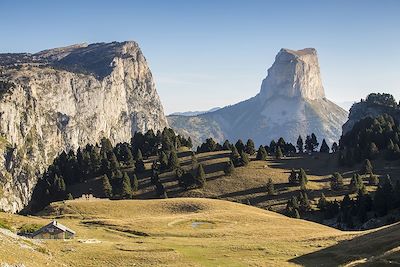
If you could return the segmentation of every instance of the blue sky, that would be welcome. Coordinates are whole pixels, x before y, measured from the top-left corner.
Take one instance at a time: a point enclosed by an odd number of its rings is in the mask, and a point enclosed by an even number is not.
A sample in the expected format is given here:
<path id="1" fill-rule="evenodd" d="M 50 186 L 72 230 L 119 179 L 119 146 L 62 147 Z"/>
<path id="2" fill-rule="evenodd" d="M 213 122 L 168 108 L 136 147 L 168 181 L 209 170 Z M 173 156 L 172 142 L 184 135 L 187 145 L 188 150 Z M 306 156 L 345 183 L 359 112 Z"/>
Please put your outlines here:
<path id="1" fill-rule="evenodd" d="M 282 47 L 294 49 L 313 47 L 318 50 L 323 82 L 328 98 L 338 102 L 358 100 L 373 91 L 390 92 L 400 101 L 400 1 L 381 0 L 377 1 L 260 1 L 255 0 L 173 1 L 114 1 L 35 1 L 1 0 L 0 30 L 2 37 L 0 41 L 0 52 L 36 52 L 44 49 L 85 42 L 101 42 L 134 40 L 139 43 L 152 70 L 166 113 L 191 110 L 202 110 L 232 104 L 253 96 L 258 93 L 261 82 L 274 60 L 275 55 Z"/>

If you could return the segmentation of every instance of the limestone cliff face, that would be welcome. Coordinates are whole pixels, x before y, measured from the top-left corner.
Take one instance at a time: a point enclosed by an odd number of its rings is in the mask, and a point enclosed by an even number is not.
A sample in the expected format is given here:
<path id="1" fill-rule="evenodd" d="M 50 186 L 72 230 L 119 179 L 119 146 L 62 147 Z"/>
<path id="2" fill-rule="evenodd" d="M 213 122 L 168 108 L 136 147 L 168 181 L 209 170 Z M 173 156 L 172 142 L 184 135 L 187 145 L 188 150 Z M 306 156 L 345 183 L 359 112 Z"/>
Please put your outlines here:
<path id="1" fill-rule="evenodd" d="M 300 97 L 304 99 L 312 100 L 321 99 L 325 97 L 324 89 L 321 81 L 319 64 L 316 50 L 312 48 L 308 48 L 296 51 L 287 49 L 283 49 L 278 53 L 272 66 L 268 71 L 268 75 L 264 80 L 261 87 L 260 96 L 266 99 L 276 96 L 296 97 Z"/>
<path id="2" fill-rule="evenodd" d="M 268 144 L 273 139 L 277 140 L 280 136 L 290 142 L 295 143 L 299 135 L 305 136 L 315 132 L 320 141 L 325 138 L 329 145 L 338 141 L 341 135 L 341 128 L 347 117 L 347 112 L 326 98 L 321 80 L 317 54 L 315 49 L 307 48 L 299 51 L 283 49 L 277 54 L 276 59 L 262 83 L 260 93 L 254 97 L 234 105 L 223 108 L 216 111 L 192 117 L 174 116 L 168 117 L 171 127 L 181 133 L 190 136 L 196 145 L 210 136 L 222 143 L 226 139 L 235 142 L 240 138 L 245 141 L 249 138 L 253 139 L 257 145 Z"/>
<path id="3" fill-rule="evenodd" d="M 168 125 L 153 81 L 151 72 L 139 47 L 135 42 L 84 44 L 44 51 L 36 54 L 0 54 L 0 162 L 2 167 L 0 171 L 0 209 L 15 212 L 23 208 L 27 203 L 38 178 L 55 156 L 63 150 L 75 149 L 88 143 L 96 143 L 103 137 L 108 137 L 113 142 L 129 141 L 134 131 L 161 130 Z"/>

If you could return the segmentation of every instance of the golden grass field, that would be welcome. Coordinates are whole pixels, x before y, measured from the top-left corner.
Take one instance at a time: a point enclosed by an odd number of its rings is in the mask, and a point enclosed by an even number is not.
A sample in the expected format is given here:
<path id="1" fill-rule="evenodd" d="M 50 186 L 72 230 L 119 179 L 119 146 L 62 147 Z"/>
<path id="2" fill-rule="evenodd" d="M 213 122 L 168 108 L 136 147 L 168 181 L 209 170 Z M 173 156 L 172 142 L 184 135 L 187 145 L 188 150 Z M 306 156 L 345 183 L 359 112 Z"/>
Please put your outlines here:
<path id="1" fill-rule="evenodd" d="M 390 261 L 397 257 L 399 225 L 394 225 L 374 231 L 358 232 L 345 232 L 307 221 L 289 218 L 279 214 L 246 205 L 219 200 L 188 198 L 159 200 L 105 200 L 89 201 L 75 200 L 62 203 L 54 203 L 38 216 L 23 216 L 0 213 L 0 219 L 9 222 L 16 228 L 28 223 L 45 224 L 54 219 L 76 231 L 78 235 L 72 240 L 44 240 L 40 241 L 15 239 L 0 233 L 0 262 L 12 264 L 22 263 L 28 266 L 287 266 L 292 265 L 319 266 L 334 266 L 358 261 L 373 264 L 378 260 L 383 264 L 389 255 Z"/>
<path id="2" fill-rule="evenodd" d="M 400 223 L 372 231 L 346 232 L 303 220 L 289 218 L 265 209 L 281 211 L 290 197 L 300 189 L 287 183 L 290 170 L 304 168 L 309 176 L 309 195 L 315 204 L 322 192 L 329 198 L 342 198 L 345 192 L 332 192 L 329 188 L 329 176 L 335 171 L 343 172 L 347 184 L 352 174 L 362 166 L 358 165 L 351 168 L 338 168 L 334 155 L 318 154 L 311 156 L 293 157 L 277 160 L 270 158 L 266 161 L 251 161 L 248 166 L 237 168 L 230 177 L 223 174 L 223 167 L 229 156 L 229 151 L 204 153 L 198 155 L 198 161 L 205 166 L 207 181 L 205 188 L 185 191 L 179 188 L 173 173 L 165 173 L 160 176 L 170 198 L 165 200 L 155 199 L 154 189 L 150 182 L 149 171 L 139 176 L 139 191 L 135 193 L 134 200 L 99 200 L 91 202 L 78 200 L 54 203 L 36 216 L 23 216 L 0 213 L 0 220 L 12 225 L 15 231 L 24 224 L 46 224 L 54 218 L 77 232 L 76 239 L 67 241 L 57 240 L 36 241 L 8 236 L 0 231 L 0 263 L 22 263 L 28 266 L 280 266 L 293 265 L 316 266 L 334 266 L 343 265 L 354 266 L 358 264 L 380 266 L 390 263 L 400 263 Z M 374 165 L 376 174 L 390 173 L 395 178 L 400 173 L 398 162 L 375 161 Z M 266 195 L 265 184 L 270 177 L 274 182 L 277 193 L 273 196 Z M 180 155 L 181 166 L 190 168 L 190 154 L 184 151 Z M 94 180 L 78 186 L 77 196 L 100 181 Z M 151 160 L 145 166 L 150 169 Z M 240 204 L 235 202 L 247 203 L 252 206 Z"/>

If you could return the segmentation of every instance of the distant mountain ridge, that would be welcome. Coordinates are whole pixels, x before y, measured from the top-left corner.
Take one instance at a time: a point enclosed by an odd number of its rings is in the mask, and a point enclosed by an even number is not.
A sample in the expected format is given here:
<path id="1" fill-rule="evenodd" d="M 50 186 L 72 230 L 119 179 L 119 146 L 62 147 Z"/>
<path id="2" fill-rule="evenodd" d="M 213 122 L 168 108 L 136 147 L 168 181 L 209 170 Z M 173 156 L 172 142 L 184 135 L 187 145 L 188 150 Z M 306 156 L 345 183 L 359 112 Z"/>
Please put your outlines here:
<path id="1" fill-rule="evenodd" d="M 220 107 L 216 107 L 205 111 L 193 111 L 179 112 L 175 112 L 168 115 L 169 116 L 195 116 L 207 113 L 216 111 L 222 108 Z"/>
<path id="2" fill-rule="evenodd" d="M 190 136 L 195 144 L 199 144 L 209 137 L 213 137 L 217 141 L 222 142 L 226 139 L 233 141 L 250 138 L 258 144 L 267 144 L 273 139 L 283 137 L 290 142 L 295 142 L 299 135 L 305 136 L 314 132 L 320 140 L 324 137 L 329 144 L 338 141 L 341 135 L 341 128 L 347 118 L 348 113 L 343 109 L 326 98 L 320 75 L 318 59 L 316 50 L 312 48 L 295 51 L 288 49 L 281 49 L 277 55 L 274 63 L 268 71 L 268 75 L 262 82 L 260 93 L 254 97 L 236 104 L 222 108 L 216 111 L 190 117 L 172 115 L 168 117 L 169 125 L 182 134 Z"/>

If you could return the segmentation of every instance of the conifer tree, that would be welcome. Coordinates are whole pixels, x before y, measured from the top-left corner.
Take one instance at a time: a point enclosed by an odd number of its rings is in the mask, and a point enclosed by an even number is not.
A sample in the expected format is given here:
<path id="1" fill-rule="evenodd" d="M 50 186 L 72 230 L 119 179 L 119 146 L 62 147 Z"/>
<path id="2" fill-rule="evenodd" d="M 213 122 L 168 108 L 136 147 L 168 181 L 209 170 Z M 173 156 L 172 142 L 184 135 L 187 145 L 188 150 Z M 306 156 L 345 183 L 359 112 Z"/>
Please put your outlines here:
<path id="1" fill-rule="evenodd" d="M 273 179 L 269 178 L 267 183 L 266 186 L 266 190 L 268 195 L 274 195 L 275 193 L 274 185 L 272 180 Z"/>
<path id="2" fill-rule="evenodd" d="M 260 145 L 260 147 L 258 149 L 256 159 L 259 160 L 265 161 L 267 158 L 267 153 L 264 147 L 265 146 Z"/>
<path id="3" fill-rule="evenodd" d="M 225 175 L 231 175 L 234 171 L 234 167 L 235 169 L 234 165 L 230 159 L 226 164 L 225 162 L 224 171 Z"/>
<path id="4" fill-rule="evenodd" d="M 363 181 L 360 175 L 358 174 L 353 174 L 351 181 L 349 186 L 351 191 L 354 192 L 358 192 L 360 191 L 364 193 L 366 189 L 364 185 Z"/>
<path id="5" fill-rule="evenodd" d="M 136 161 L 143 160 L 142 152 L 141 149 L 138 149 L 136 155 L 135 154 L 135 159 Z"/>
<path id="6" fill-rule="evenodd" d="M 232 146 L 232 151 L 230 157 L 230 158 L 234 165 L 236 167 L 240 166 L 241 162 L 240 156 L 236 147 L 237 146 Z"/>
<path id="7" fill-rule="evenodd" d="M 138 181 L 136 174 L 133 174 L 132 179 L 132 184 L 131 182 L 132 188 L 132 189 L 134 192 L 138 191 L 138 184 L 139 186 Z"/>
<path id="8" fill-rule="evenodd" d="M 319 143 L 318 143 L 316 135 L 313 133 L 311 135 L 311 141 L 313 149 L 311 150 L 313 151 L 317 149 L 319 145 Z"/>
<path id="9" fill-rule="evenodd" d="M 195 154 L 194 153 L 191 157 L 191 161 L 192 169 L 197 168 L 198 164 L 198 162 L 197 158 Z"/>
<path id="10" fill-rule="evenodd" d="M 296 171 L 293 169 L 292 169 L 288 179 L 289 183 L 294 185 L 299 183 L 298 175 Z"/>
<path id="11" fill-rule="evenodd" d="M 141 173 L 145 171 L 145 167 L 143 159 L 138 159 L 135 163 L 135 168 L 138 173 Z"/>
<path id="12" fill-rule="evenodd" d="M 248 154 L 246 152 L 242 151 L 241 154 L 241 162 L 243 166 L 247 166 L 248 165 L 250 160 Z"/>
<path id="13" fill-rule="evenodd" d="M 369 183 L 369 185 L 376 186 L 379 184 L 379 180 L 378 176 L 371 173 L 370 173 L 368 181 Z"/>
<path id="14" fill-rule="evenodd" d="M 331 149 L 332 151 L 332 153 L 336 153 L 338 151 L 338 147 L 339 148 L 337 143 L 335 141 L 332 145 Z"/>
<path id="15" fill-rule="evenodd" d="M 300 198 L 299 196 L 300 201 L 299 206 L 300 204 L 300 210 L 304 212 L 306 212 L 310 210 L 311 210 L 311 205 L 309 200 L 308 197 L 307 193 L 303 192 L 305 193 L 300 192 Z"/>
<path id="16" fill-rule="evenodd" d="M 155 186 L 157 195 L 162 198 L 168 198 L 167 193 L 166 193 L 164 185 L 160 182 L 158 181 Z"/>
<path id="17" fill-rule="evenodd" d="M 370 159 L 374 159 L 378 156 L 379 152 L 379 150 L 375 143 L 373 141 L 369 146 L 368 154 L 368 158 Z"/>
<path id="18" fill-rule="evenodd" d="M 283 154 L 280 146 L 277 146 L 276 149 L 276 154 L 275 152 L 276 159 L 281 159 L 283 156 Z"/>
<path id="19" fill-rule="evenodd" d="M 73 200 L 74 199 L 71 193 L 68 193 L 67 196 L 67 200 Z"/>
<path id="20" fill-rule="evenodd" d="M 299 179 L 300 188 L 303 190 L 307 189 L 306 188 L 306 185 L 308 181 L 308 179 L 306 173 L 303 168 L 300 168 L 298 179 Z"/>
<path id="21" fill-rule="evenodd" d="M 202 164 L 199 164 L 196 175 L 196 184 L 200 187 L 204 187 L 206 183 L 206 181 L 204 169 Z"/>
<path id="22" fill-rule="evenodd" d="M 102 184 L 103 192 L 104 196 L 108 198 L 112 197 L 112 187 L 109 180 L 108 176 L 105 173 L 102 177 Z"/>
<path id="23" fill-rule="evenodd" d="M 325 211 L 328 205 L 328 202 L 324 194 L 325 193 L 322 193 L 320 199 L 318 201 L 318 205 L 317 205 L 318 207 L 321 211 Z"/>
<path id="24" fill-rule="evenodd" d="M 128 199 L 132 198 L 132 189 L 130 179 L 126 172 L 124 172 L 123 176 L 122 185 L 121 196 L 126 199 Z"/>
<path id="25" fill-rule="evenodd" d="M 223 150 L 231 150 L 231 145 L 229 141 L 227 140 L 225 140 L 223 144 Z"/>
<path id="26" fill-rule="evenodd" d="M 187 145 L 186 145 L 189 149 L 193 147 L 192 140 L 190 136 L 189 136 L 187 140 Z"/>
<path id="27" fill-rule="evenodd" d="M 248 139 L 247 144 L 246 142 L 245 152 L 250 155 L 253 155 L 255 152 L 255 145 L 252 139 Z"/>
<path id="28" fill-rule="evenodd" d="M 320 150 L 321 153 L 329 153 L 329 147 L 326 142 L 325 139 L 323 139 Z"/>
<path id="29" fill-rule="evenodd" d="M 236 142 L 235 147 L 236 147 L 239 154 L 241 154 L 245 149 L 245 145 L 244 145 L 242 140 L 240 139 Z"/>
<path id="30" fill-rule="evenodd" d="M 373 174 L 373 167 L 369 159 L 365 159 L 363 166 L 361 170 L 361 173 L 364 174 Z"/>
<path id="31" fill-rule="evenodd" d="M 302 138 L 299 134 L 299 136 L 297 140 L 297 144 L 296 146 L 299 153 L 303 153 L 304 149 L 304 143 Z"/>
<path id="32" fill-rule="evenodd" d="M 169 164 L 167 155 L 166 154 L 163 150 L 160 155 L 159 162 L 160 160 L 160 166 L 162 170 L 164 170 L 168 169 Z"/>
<path id="33" fill-rule="evenodd" d="M 335 191 L 340 190 L 343 188 L 343 178 L 341 174 L 337 172 L 335 172 L 332 176 L 330 181 L 331 189 Z"/>
<path id="34" fill-rule="evenodd" d="M 177 155 L 176 151 L 172 150 L 174 151 L 171 151 L 170 156 L 168 161 L 169 163 L 169 168 L 170 170 L 174 170 L 178 167 L 180 166 L 179 160 Z"/>

